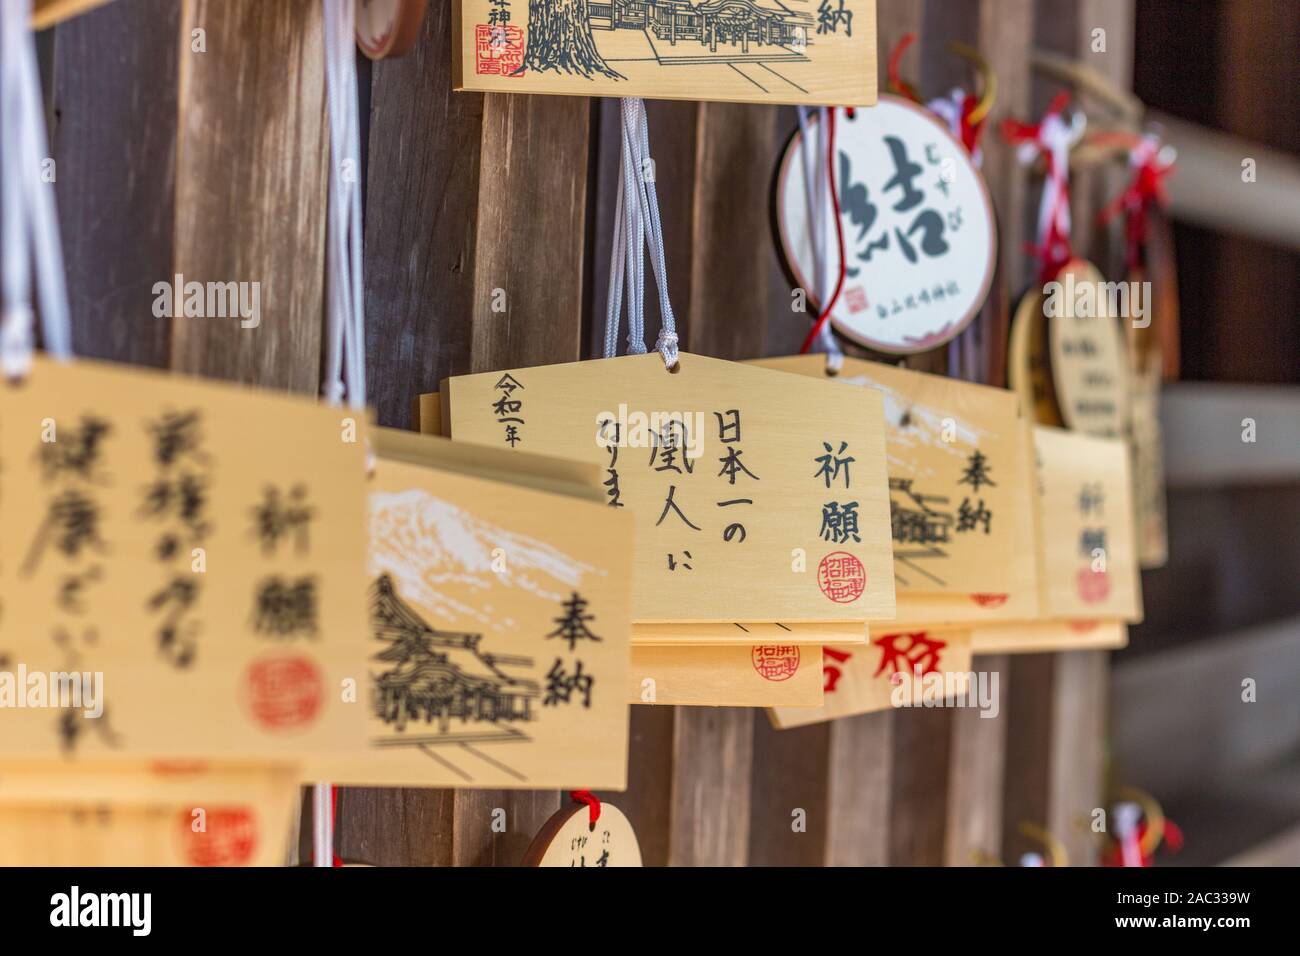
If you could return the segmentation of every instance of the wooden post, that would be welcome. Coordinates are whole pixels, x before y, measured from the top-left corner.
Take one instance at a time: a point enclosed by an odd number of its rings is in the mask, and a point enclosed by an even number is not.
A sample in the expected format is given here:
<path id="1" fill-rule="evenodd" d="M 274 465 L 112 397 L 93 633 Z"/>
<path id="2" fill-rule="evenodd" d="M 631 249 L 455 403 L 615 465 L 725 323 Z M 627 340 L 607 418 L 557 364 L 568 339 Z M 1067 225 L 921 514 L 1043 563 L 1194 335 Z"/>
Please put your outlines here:
<path id="1" fill-rule="evenodd" d="M 174 152 L 176 148 L 180 6 L 172 0 L 140 0 L 134 3 L 113 4 L 61 23 L 54 29 L 50 142 L 58 173 L 56 188 L 68 288 L 74 354 L 163 368 L 169 364 L 170 320 L 152 316 L 153 284 L 172 278 Z M 111 148 L 119 140 L 130 140 L 133 149 Z"/>

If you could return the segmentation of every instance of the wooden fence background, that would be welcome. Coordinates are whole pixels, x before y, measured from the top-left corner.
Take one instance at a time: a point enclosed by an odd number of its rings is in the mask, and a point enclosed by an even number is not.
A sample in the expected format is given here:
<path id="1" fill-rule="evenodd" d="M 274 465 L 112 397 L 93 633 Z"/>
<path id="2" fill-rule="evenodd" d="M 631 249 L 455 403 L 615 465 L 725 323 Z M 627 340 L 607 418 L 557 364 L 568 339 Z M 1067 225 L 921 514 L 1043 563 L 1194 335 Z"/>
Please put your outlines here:
<path id="1" fill-rule="evenodd" d="M 77 353 L 313 394 L 320 386 L 327 159 L 320 0 L 119 0 L 40 36 Z M 752 709 L 633 707 L 629 791 L 615 799 L 635 824 L 648 865 L 968 864 L 981 854 L 1013 860 L 1034 845 L 1016 831 L 1022 820 L 1045 826 L 1067 845 L 1073 864 L 1096 858 L 1086 816 L 1102 799 L 1107 667 L 1104 653 L 981 658 L 977 667 L 1001 671 L 1004 707 L 995 721 L 952 708 L 876 714 L 780 733 Z M 617 164 L 618 111 L 614 100 L 452 93 L 450 4 L 433 0 L 417 49 L 405 58 L 361 67 L 366 233 L 365 269 L 368 376 L 381 425 L 410 427 L 410 399 L 452 374 L 575 360 L 598 355 Z M 671 291 L 687 350 L 736 360 L 797 350 L 807 317 L 793 311 L 769 224 L 770 185 L 778 153 L 797 123 L 791 108 L 653 102 L 647 107 L 666 235 Z M 877 0 L 882 71 L 889 49 L 908 31 L 920 34 L 904 71 L 930 97 L 972 78 L 946 45 L 961 39 L 988 55 L 1000 83 L 983 165 L 1000 218 L 1002 289 L 981 321 L 989 342 L 1005 337 L 1006 305 L 1031 277 L 1022 242 L 1030 236 L 1037 187 L 995 132 L 1000 118 L 1040 113 L 1057 86 L 1030 69 L 1033 46 L 1077 57 L 1124 88 L 1129 87 L 1134 12 L 1128 0 Z M 337 846 L 344 859 L 384 865 L 511 865 L 519 862 L 534 831 L 568 798 L 558 792 L 345 789 L 338 799 Z M 178 273 L 195 280 L 261 281 L 263 322 L 255 331 L 214 320 L 160 320 L 151 316 L 152 286 Z M 1118 189 L 1115 173 L 1096 172 L 1076 181 L 1077 247 L 1105 259 L 1104 238 L 1087 225 L 1103 198 Z M 913 358 L 912 367 L 945 371 L 941 352 Z M 492 809 L 506 809 L 508 832 L 492 833 Z M 978 377 L 999 383 L 1002 364 L 992 358 Z M 507 312 L 490 311 L 494 289 L 506 290 Z M 790 827 L 795 808 L 807 811 L 806 833 Z M 1106 30 L 1106 52 L 1090 49 L 1097 28 Z M 198 29 L 207 51 L 193 52 Z"/>

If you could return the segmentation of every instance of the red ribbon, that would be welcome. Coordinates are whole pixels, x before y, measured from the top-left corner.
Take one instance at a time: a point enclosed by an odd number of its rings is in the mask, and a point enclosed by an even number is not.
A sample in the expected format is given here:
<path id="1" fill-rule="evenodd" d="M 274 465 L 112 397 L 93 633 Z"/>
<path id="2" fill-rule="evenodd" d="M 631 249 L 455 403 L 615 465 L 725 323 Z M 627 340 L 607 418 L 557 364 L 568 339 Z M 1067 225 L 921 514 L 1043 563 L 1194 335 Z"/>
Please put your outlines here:
<path id="1" fill-rule="evenodd" d="M 988 113 L 977 123 L 970 122 L 970 116 L 977 106 L 979 101 L 974 95 L 966 94 L 961 105 L 960 127 L 961 141 L 969 153 L 973 156 L 978 148 L 980 139 L 987 123 Z"/>
<path id="2" fill-rule="evenodd" d="M 337 816 L 337 786 L 331 786 L 331 816 L 334 822 L 333 831 L 337 835 L 338 814 Z M 344 864 L 340 856 L 332 850 L 332 867 L 342 867 Z"/>
<path id="3" fill-rule="evenodd" d="M 1033 143 L 1045 158 L 1047 178 L 1055 181 L 1059 187 L 1048 219 L 1047 232 L 1041 247 L 1026 242 L 1026 250 L 1040 260 L 1040 282 L 1050 282 L 1073 257 L 1070 239 L 1059 227 L 1059 218 L 1063 206 L 1069 207 L 1068 170 L 1058 170 L 1052 155 L 1045 147 L 1041 139 L 1043 123 L 1049 116 L 1059 116 L 1071 99 L 1069 91 L 1062 91 L 1051 101 L 1042 121 L 1035 124 L 1028 124 L 1009 118 L 1002 121 L 1001 130 L 1003 138 L 1013 145 Z"/>
<path id="4" fill-rule="evenodd" d="M 601 810 L 601 804 L 598 798 L 588 790 L 575 790 L 570 792 L 570 796 L 574 802 L 586 804 L 589 809 L 589 821 L 592 828 L 594 828 L 599 818 Z"/>
<path id="5" fill-rule="evenodd" d="M 887 75 L 890 87 L 914 102 L 920 103 L 921 99 L 917 90 L 900 77 L 899 67 L 902 55 L 916 40 L 918 35 L 914 32 L 910 32 L 901 38 L 892 50 L 887 62 Z"/>
<path id="6" fill-rule="evenodd" d="M 1161 163 L 1158 157 L 1159 150 L 1153 145 L 1146 147 L 1146 154 L 1139 165 L 1129 186 L 1102 209 L 1098 215 L 1098 222 L 1103 225 L 1108 224 L 1122 209 L 1125 213 L 1126 239 L 1126 265 L 1130 270 L 1142 264 L 1144 247 L 1149 233 L 1148 213 L 1152 205 L 1164 208 L 1168 201 L 1163 179 L 1174 171 L 1174 165 Z"/>

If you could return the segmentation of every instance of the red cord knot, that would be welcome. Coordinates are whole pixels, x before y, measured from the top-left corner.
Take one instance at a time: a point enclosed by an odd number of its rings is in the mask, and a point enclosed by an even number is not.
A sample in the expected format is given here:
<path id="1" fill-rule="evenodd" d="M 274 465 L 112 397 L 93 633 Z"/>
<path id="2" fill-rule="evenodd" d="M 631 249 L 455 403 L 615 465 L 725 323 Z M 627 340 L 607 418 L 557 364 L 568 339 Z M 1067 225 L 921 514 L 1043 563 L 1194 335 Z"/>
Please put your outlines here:
<path id="1" fill-rule="evenodd" d="M 600 816 L 601 808 L 600 800 L 589 790 L 576 790 L 569 792 L 573 802 L 585 804 L 589 807 L 589 820 L 590 826 L 593 830 Z"/>

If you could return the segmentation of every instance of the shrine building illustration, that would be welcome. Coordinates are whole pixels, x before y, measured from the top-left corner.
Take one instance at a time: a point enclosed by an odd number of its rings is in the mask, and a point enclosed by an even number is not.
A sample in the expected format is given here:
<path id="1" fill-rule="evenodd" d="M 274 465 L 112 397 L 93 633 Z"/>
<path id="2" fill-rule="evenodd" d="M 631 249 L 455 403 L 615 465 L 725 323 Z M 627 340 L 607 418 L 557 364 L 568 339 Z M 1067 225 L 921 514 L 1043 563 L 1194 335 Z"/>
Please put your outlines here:
<path id="1" fill-rule="evenodd" d="M 646 0 L 610 0 L 588 3 L 590 23 L 594 30 L 644 30 L 655 39 L 674 49 L 678 43 L 693 42 L 708 49 L 710 53 L 719 53 L 719 46 L 738 48 L 740 53 L 748 54 L 751 47 L 783 47 L 787 50 L 801 50 L 811 42 L 813 30 L 812 15 L 798 13 L 776 0 Z M 672 59 L 681 60 L 681 51 L 673 49 Z"/>
<path id="2" fill-rule="evenodd" d="M 396 594 L 391 578 L 385 574 L 376 579 L 371 592 L 372 637 L 389 645 L 372 658 L 389 666 L 374 677 L 372 706 L 377 717 L 401 735 L 409 724 L 436 725 L 436 738 L 446 741 L 526 737 L 518 730 L 505 725 L 534 721 L 540 689 L 535 681 L 510 674 L 506 668 L 527 669 L 534 663 L 530 658 L 492 655 L 481 648 L 482 634 L 443 631 L 432 628 Z M 409 743 L 428 743 L 423 734 L 420 740 L 406 738 Z"/>

